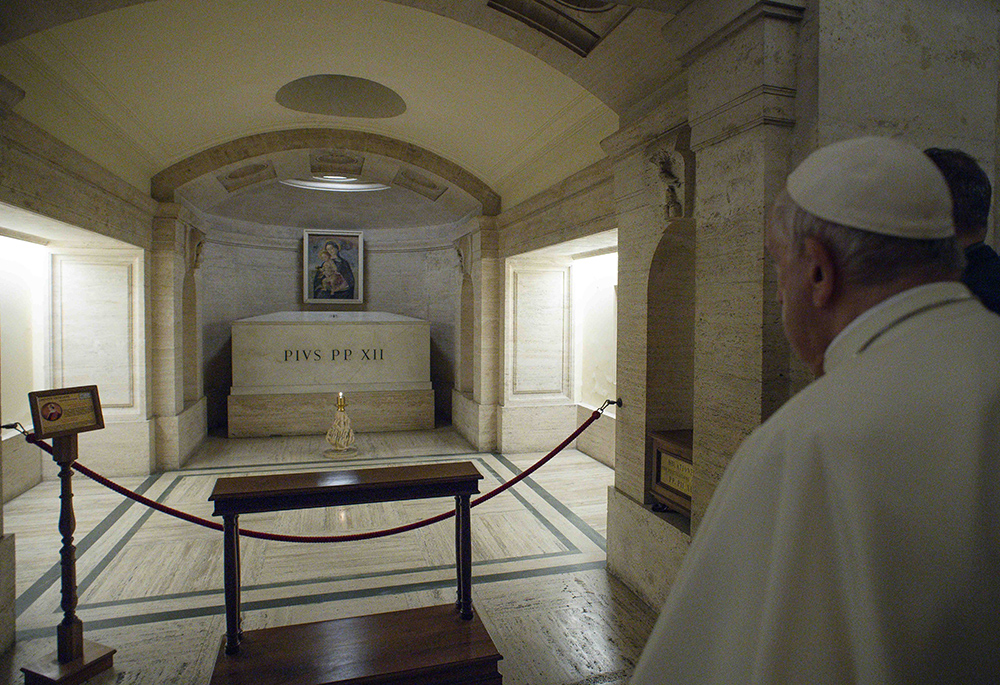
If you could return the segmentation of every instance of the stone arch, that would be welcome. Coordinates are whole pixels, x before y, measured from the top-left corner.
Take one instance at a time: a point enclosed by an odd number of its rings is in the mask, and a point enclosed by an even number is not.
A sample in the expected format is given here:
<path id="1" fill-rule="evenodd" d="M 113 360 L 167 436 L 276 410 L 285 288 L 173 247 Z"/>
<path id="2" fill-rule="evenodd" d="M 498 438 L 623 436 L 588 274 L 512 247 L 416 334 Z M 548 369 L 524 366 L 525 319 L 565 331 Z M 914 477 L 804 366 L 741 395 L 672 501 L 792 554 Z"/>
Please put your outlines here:
<path id="1" fill-rule="evenodd" d="M 459 376 L 458 380 L 459 392 L 471 398 L 474 390 L 474 364 L 475 326 L 474 322 L 475 314 L 475 296 L 472 278 L 467 274 L 463 274 L 460 296 L 460 311 Z"/>
<path id="2" fill-rule="evenodd" d="M 174 202 L 174 192 L 186 183 L 223 167 L 276 152 L 305 149 L 337 149 L 376 154 L 395 159 L 426 170 L 461 188 L 482 204 L 482 215 L 495 216 L 500 212 L 500 197 L 485 183 L 461 167 L 430 151 L 415 145 L 379 134 L 351 130 L 310 128 L 284 130 L 246 136 L 205 150 L 172 165 L 153 176 L 151 180 L 151 196 L 161 202 Z"/>
<path id="3" fill-rule="evenodd" d="M 693 426 L 695 293 L 695 220 L 679 219 L 669 223 L 654 253 L 649 272 L 647 306 L 646 431 L 676 430 L 690 430 Z"/>

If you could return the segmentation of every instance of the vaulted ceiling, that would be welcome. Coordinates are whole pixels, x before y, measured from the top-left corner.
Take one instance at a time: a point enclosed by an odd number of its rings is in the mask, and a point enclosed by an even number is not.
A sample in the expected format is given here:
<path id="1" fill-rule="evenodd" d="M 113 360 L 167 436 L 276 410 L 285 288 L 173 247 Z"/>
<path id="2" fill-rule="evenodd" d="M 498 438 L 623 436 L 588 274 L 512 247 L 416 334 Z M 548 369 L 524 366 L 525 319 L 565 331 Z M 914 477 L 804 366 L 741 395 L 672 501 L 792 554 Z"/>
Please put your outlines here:
<path id="1" fill-rule="evenodd" d="M 406 228 L 457 223 L 472 214 L 511 206 L 602 158 L 601 140 L 618 128 L 620 120 L 678 72 L 660 29 L 691 0 L 614 3 L 591 0 L 240 0 L 8 0 L 0 5 L 0 74 L 25 93 L 14 111 L 156 198 L 181 200 L 209 216 L 240 223 L 296 227 L 331 222 L 341 226 Z M 347 194 L 294 189 L 279 183 L 283 178 L 315 176 L 320 158 L 352 164 L 360 176 L 390 185 L 388 192 Z"/>

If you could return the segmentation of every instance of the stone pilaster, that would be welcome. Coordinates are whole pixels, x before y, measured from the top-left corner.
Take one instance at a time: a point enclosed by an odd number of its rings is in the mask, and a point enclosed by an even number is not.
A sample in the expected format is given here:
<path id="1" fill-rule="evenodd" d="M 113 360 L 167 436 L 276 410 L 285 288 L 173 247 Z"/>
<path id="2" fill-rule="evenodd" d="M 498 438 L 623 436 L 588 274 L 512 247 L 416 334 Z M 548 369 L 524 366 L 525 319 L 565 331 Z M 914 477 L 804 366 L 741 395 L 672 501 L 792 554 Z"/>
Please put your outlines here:
<path id="1" fill-rule="evenodd" d="M 764 238 L 767 208 L 783 184 L 787 171 L 795 107 L 798 28 L 804 10 L 799 3 L 777 2 L 730 3 L 691 10 L 717 13 L 722 5 L 739 11 L 681 56 L 688 82 L 691 147 L 697 158 L 698 195 L 695 202 L 696 232 L 696 306 L 694 388 L 694 477 L 692 501 L 692 523 L 695 530 L 725 468 L 741 441 L 788 397 L 788 353 L 776 304 L 773 269 L 765 255 Z M 687 13 L 677 26 L 667 25 L 667 32 L 686 29 L 693 17 Z"/>
<path id="2" fill-rule="evenodd" d="M 152 405 L 156 423 L 156 459 L 158 468 L 165 470 L 179 468 L 206 434 L 205 402 L 201 385 L 201 349 L 198 322 L 195 271 L 199 261 L 204 234 L 192 225 L 193 219 L 187 211 L 175 204 L 163 204 L 153 222 L 150 289 L 151 324 L 149 332 L 153 363 L 152 370 Z"/>
<path id="3" fill-rule="evenodd" d="M 491 451 L 497 448 L 497 422 L 499 383 L 500 300 L 501 294 L 500 265 L 495 217 L 485 216 L 479 219 L 479 228 L 458 241 L 464 272 L 470 279 L 472 308 L 461 307 L 459 330 L 466 331 L 466 327 L 471 326 L 471 336 L 464 332 L 460 337 L 458 360 L 460 364 L 471 364 L 471 369 L 460 368 L 455 376 L 471 379 L 471 388 L 453 390 L 452 409 L 454 427 L 479 450 Z M 471 350 L 463 350 L 461 345 L 471 345 Z M 471 315 L 471 321 L 464 320 Z"/>
<path id="4" fill-rule="evenodd" d="M 678 408 L 674 416 L 666 416 L 667 410 L 649 404 L 649 327 L 658 325 L 650 317 L 650 272 L 657 250 L 665 239 L 669 242 L 685 215 L 690 214 L 694 192 L 690 160 L 685 166 L 687 129 L 684 123 L 683 86 L 678 82 L 675 97 L 661 106 L 657 111 L 605 141 L 604 146 L 613 164 L 619 252 L 617 386 L 624 405 L 616 411 L 616 462 L 615 487 L 636 502 L 644 503 L 650 473 L 646 458 L 646 435 L 649 430 L 669 428 L 690 428 L 690 400 L 685 410 Z M 664 325 L 663 330 L 653 332 L 662 339 L 677 332 Z M 682 392 L 690 397 L 689 387 Z"/>
<path id="5" fill-rule="evenodd" d="M 647 431 L 668 428 L 690 428 L 691 415 L 690 344 L 676 346 L 678 330 L 667 323 L 672 317 L 655 305 L 660 293 L 651 293 L 651 269 L 663 250 L 670 252 L 693 233 L 690 217 L 694 194 L 692 161 L 687 151 L 686 96 L 683 78 L 663 90 L 668 94 L 658 107 L 602 143 L 613 170 L 619 248 L 617 388 L 624 405 L 616 410 L 615 486 L 608 490 L 608 569 L 653 606 L 662 604 L 688 544 L 688 536 L 651 510 L 646 499 L 652 471 L 647 448 Z M 656 370 L 660 362 L 650 350 L 661 346 L 678 356 L 676 347 L 683 347 L 687 374 L 674 374 L 667 381 Z M 693 287 L 693 265 L 689 257 L 686 270 L 676 276 Z M 658 402 L 660 397 L 687 398 L 681 402 Z M 673 304 L 691 312 L 690 300 Z M 670 387 L 650 388 L 651 378 Z M 681 387 L 673 382 L 686 375 Z"/>
<path id="6" fill-rule="evenodd" d="M 608 568 L 654 606 L 663 602 L 687 546 L 688 535 L 648 508 L 647 487 L 653 475 L 645 438 L 649 430 L 693 427 L 695 472 L 692 524 L 695 528 L 727 463 L 739 442 L 786 396 L 788 355 L 773 300 L 773 275 L 764 253 L 765 210 L 786 176 L 796 90 L 797 26 L 803 14 L 802 2 L 717 1 L 691 3 L 662 29 L 683 69 L 673 88 L 664 88 L 661 106 L 606 141 L 604 146 L 615 165 L 615 195 L 619 227 L 619 342 L 618 387 L 625 404 L 618 412 L 615 486 L 609 495 Z M 670 221 L 673 199 L 664 183 L 664 173 L 650 162 L 672 145 L 677 155 L 686 147 L 693 154 L 680 159 L 693 162 L 697 188 L 680 199 L 683 221 Z M 689 269 L 689 276 L 670 285 L 677 293 L 693 291 L 695 305 L 693 313 L 652 299 L 651 289 L 663 270 Z M 689 339 L 673 341 L 674 357 L 688 355 L 687 364 L 672 360 L 654 369 L 667 355 L 649 340 L 658 334 L 654 319 L 664 321 L 663 334 L 687 320 Z M 677 145 L 684 122 L 690 127 L 688 146 Z M 679 389 L 671 395 L 660 386 L 668 381 Z"/>

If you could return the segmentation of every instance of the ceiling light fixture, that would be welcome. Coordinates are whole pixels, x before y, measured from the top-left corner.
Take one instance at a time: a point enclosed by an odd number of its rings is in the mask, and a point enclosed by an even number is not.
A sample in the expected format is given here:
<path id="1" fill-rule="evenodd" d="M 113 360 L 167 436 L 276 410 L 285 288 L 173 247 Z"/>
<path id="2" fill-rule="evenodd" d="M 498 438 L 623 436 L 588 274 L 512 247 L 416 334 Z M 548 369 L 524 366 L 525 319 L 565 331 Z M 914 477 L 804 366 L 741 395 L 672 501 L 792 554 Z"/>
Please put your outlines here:
<path id="1" fill-rule="evenodd" d="M 298 188 L 339 192 L 365 192 L 385 190 L 390 186 L 374 182 L 364 182 L 357 178 L 334 174 L 329 174 L 307 179 L 292 178 L 280 180 L 283 184 Z"/>

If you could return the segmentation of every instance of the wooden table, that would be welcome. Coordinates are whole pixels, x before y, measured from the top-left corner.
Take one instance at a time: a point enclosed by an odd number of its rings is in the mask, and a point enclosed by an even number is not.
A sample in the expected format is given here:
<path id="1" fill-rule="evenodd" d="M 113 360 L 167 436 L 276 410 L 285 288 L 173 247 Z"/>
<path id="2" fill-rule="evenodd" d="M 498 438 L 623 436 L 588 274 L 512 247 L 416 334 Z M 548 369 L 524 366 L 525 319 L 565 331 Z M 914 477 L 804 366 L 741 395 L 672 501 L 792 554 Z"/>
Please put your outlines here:
<path id="1" fill-rule="evenodd" d="M 426 498 L 454 496 L 456 503 L 456 552 L 458 595 L 456 604 L 462 619 L 473 619 L 471 595 L 471 565 L 470 495 L 480 492 L 478 482 L 483 477 L 471 462 L 460 462 L 368 469 L 219 478 L 209 499 L 215 503 L 214 514 L 223 517 L 224 533 L 224 575 L 227 630 L 225 654 L 238 654 L 240 643 L 240 561 L 238 516 L 242 514 Z"/>

